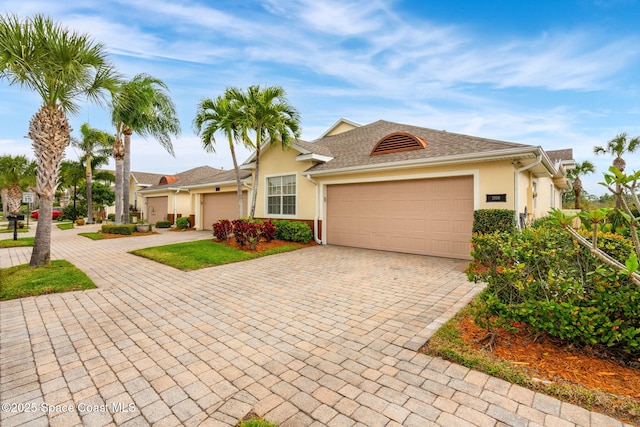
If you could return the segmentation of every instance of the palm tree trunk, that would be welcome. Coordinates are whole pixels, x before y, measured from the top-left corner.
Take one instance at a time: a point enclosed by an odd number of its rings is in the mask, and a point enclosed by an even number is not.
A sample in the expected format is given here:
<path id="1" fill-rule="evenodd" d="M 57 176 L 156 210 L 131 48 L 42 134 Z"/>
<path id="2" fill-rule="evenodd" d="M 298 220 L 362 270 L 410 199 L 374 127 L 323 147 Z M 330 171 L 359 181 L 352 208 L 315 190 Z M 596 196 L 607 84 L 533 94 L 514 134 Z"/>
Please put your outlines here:
<path id="1" fill-rule="evenodd" d="M 116 174 L 115 191 L 116 195 L 115 204 L 115 223 L 118 225 L 122 224 L 123 208 L 123 172 L 125 151 L 121 137 L 118 135 L 114 144 L 114 154 L 116 169 Z"/>
<path id="2" fill-rule="evenodd" d="M 91 160 L 91 156 L 87 156 L 86 160 L 85 171 L 86 187 L 87 213 L 87 219 L 86 224 L 93 224 L 94 222 L 92 200 L 92 181 Z"/>
<path id="3" fill-rule="evenodd" d="M 8 209 L 10 213 L 19 213 L 22 202 L 22 190 L 20 184 L 16 182 L 17 183 L 12 183 L 8 190 Z"/>
<path id="4" fill-rule="evenodd" d="M 243 204 L 242 187 L 240 175 L 240 171 L 237 162 L 233 141 L 231 137 L 229 137 L 229 143 L 236 179 L 238 200 L 239 214 L 239 218 L 244 217 L 243 208 Z"/>
<path id="5" fill-rule="evenodd" d="M 2 210 L 3 218 L 6 218 L 6 216 L 8 212 L 8 195 L 9 191 L 8 188 L 4 188 L 0 189 L 0 196 L 2 199 Z"/>
<path id="6" fill-rule="evenodd" d="M 40 201 L 40 209 L 38 222 L 30 264 L 31 268 L 50 264 L 51 246 L 51 230 L 52 220 L 51 216 L 53 200 L 58 183 L 59 172 L 65 149 L 69 142 L 71 129 L 64 111 L 56 106 L 51 107 L 44 105 L 34 116 L 30 122 L 28 136 L 33 142 L 34 153 L 38 167 L 37 180 L 35 191 Z"/>
<path id="7" fill-rule="evenodd" d="M 130 171 L 131 149 L 131 137 L 132 131 L 128 129 L 124 131 L 125 139 L 124 137 L 125 154 L 124 158 L 123 179 L 123 223 L 128 224 L 129 222 L 130 188 Z"/>
<path id="8" fill-rule="evenodd" d="M 259 171 L 260 149 L 260 139 L 258 136 L 256 147 L 256 164 L 254 176 L 254 180 L 252 190 L 252 194 L 251 207 L 249 215 L 249 218 L 252 219 L 254 218 L 255 214 L 256 203 L 258 190 L 259 180 Z"/>

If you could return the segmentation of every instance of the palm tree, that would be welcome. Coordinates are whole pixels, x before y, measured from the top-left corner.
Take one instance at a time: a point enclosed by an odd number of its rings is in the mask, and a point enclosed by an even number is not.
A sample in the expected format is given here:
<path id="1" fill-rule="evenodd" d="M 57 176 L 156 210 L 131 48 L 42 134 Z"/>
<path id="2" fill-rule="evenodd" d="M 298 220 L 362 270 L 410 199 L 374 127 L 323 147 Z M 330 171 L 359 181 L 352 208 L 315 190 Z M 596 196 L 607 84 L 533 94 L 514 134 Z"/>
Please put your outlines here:
<path id="1" fill-rule="evenodd" d="M 86 223 L 91 225 L 94 221 L 92 193 L 93 170 L 99 166 L 107 164 L 115 138 L 111 135 L 105 132 L 90 127 L 88 123 L 84 123 L 81 127 L 82 140 L 72 138 L 72 145 L 80 150 L 80 161 L 84 164 L 85 172 L 87 211 L 87 218 Z"/>
<path id="2" fill-rule="evenodd" d="M 272 147 L 279 143 L 283 149 L 290 146 L 300 135 L 299 125 L 300 117 L 298 112 L 287 100 L 285 90 L 278 86 L 271 86 L 261 89 L 259 85 L 252 85 L 245 91 L 234 87 L 227 89 L 226 95 L 235 105 L 234 121 L 244 143 L 256 149 L 254 180 L 252 191 L 251 207 L 249 217 L 254 218 L 259 182 L 259 168 L 261 145 L 267 141 Z M 255 135 L 255 141 L 251 140 L 250 135 Z"/>
<path id="3" fill-rule="evenodd" d="M 577 162 L 574 168 L 567 171 L 567 175 L 570 180 L 572 180 L 572 184 L 574 192 L 575 201 L 574 202 L 574 206 L 577 210 L 581 209 L 580 204 L 580 196 L 582 192 L 583 188 L 582 183 L 580 177 L 585 175 L 590 174 L 595 172 L 595 167 L 590 161 L 586 160 L 582 162 Z"/>
<path id="4" fill-rule="evenodd" d="M 180 125 L 174 104 L 168 94 L 168 88 L 161 80 L 146 74 L 138 74 L 130 81 L 123 83 L 113 98 L 112 109 L 112 121 L 116 129 L 116 134 L 113 153 L 116 163 L 116 223 L 129 222 L 128 210 L 129 204 L 130 155 L 131 135 L 135 132 L 144 137 L 152 135 L 174 157 L 174 152 L 170 137 L 180 135 Z"/>
<path id="5" fill-rule="evenodd" d="M 594 154 L 599 155 L 608 154 L 616 157 L 615 158 L 612 164 L 620 170 L 620 172 L 624 172 L 626 165 L 626 163 L 622 156 L 627 153 L 633 153 L 640 145 L 640 137 L 637 137 L 629 139 L 627 133 L 623 132 L 609 141 L 606 146 L 598 146 L 594 147 Z M 616 208 L 619 209 L 621 205 L 617 197 L 616 200 Z M 620 185 L 617 183 L 616 190 L 619 195 L 621 190 Z"/>
<path id="6" fill-rule="evenodd" d="M 0 186 L 3 190 L 2 196 L 3 200 L 3 205 L 6 203 L 6 208 L 3 206 L 3 213 L 5 216 L 7 212 L 14 214 L 19 212 L 22 202 L 22 190 L 31 185 L 35 184 L 35 162 L 29 161 L 26 156 L 22 155 L 18 156 L 4 155 L 0 157 L 0 169 L 2 173 L 0 176 Z"/>
<path id="7" fill-rule="evenodd" d="M 113 89 L 115 75 L 113 67 L 108 62 L 104 46 L 91 40 L 89 36 L 65 28 L 42 15 L 36 15 L 21 22 L 16 15 L 0 16 L 0 77 L 8 78 L 9 84 L 16 84 L 34 91 L 42 98 L 42 105 L 30 121 L 28 136 L 32 141 L 38 169 L 35 192 L 40 199 L 40 216 L 30 262 L 32 267 L 50 264 L 51 224 L 51 214 L 54 196 L 58 183 L 59 170 L 65 149 L 69 142 L 71 129 L 66 115 L 79 112 L 79 98 L 86 96 L 92 101 L 100 101 L 105 89 Z"/>
<path id="8" fill-rule="evenodd" d="M 234 141 L 241 141 L 245 146 L 247 145 L 242 139 L 238 130 L 239 112 L 237 108 L 237 102 L 233 101 L 227 92 L 226 96 L 218 96 L 215 100 L 209 99 L 202 99 L 198 105 L 196 116 L 193 122 L 193 127 L 196 134 L 201 137 L 203 148 L 208 152 L 215 152 L 215 133 L 221 131 L 227 138 L 235 172 L 238 198 L 239 217 L 243 217 L 244 215 L 241 178 L 235 151 L 235 145 Z"/>

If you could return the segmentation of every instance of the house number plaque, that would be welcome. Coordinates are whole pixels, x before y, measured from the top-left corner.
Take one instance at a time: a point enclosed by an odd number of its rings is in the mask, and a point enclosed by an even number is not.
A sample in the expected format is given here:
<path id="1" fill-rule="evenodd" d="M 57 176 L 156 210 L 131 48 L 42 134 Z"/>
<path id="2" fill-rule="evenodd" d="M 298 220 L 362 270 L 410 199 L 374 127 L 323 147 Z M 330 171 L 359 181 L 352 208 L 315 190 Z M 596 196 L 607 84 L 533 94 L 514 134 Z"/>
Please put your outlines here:
<path id="1" fill-rule="evenodd" d="M 506 194 L 487 194 L 486 197 L 486 202 L 505 202 L 507 201 Z"/>

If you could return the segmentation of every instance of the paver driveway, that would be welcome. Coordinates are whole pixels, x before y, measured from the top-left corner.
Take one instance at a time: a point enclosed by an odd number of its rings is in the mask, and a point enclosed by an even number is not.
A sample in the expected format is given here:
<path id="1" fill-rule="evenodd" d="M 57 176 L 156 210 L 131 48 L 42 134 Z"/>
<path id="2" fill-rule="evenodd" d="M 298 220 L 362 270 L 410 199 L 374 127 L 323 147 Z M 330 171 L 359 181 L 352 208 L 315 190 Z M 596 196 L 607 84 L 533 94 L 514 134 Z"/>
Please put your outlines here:
<path id="1" fill-rule="evenodd" d="M 285 426 L 455 426 L 472 425 L 623 426 L 619 422 L 444 361 L 414 352 L 435 329 L 471 299 L 480 288 L 465 281 L 463 262 L 426 257 L 335 247 L 318 247 L 187 273 L 127 254 L 128 249 L 209 237 L 204 232 L 166 233 L 152 237 L 91 241 L 70 232 L 54 231 L 53 258 L 66 258 L 88 273 L 100 289 L 0 302 L 0 400 L 4 404 L 0 419 L 2 426 L 27 425 L 232 425 L 251 410 Z M 1 249 L 0 268 L 26 260 L 29 249 Z"/>

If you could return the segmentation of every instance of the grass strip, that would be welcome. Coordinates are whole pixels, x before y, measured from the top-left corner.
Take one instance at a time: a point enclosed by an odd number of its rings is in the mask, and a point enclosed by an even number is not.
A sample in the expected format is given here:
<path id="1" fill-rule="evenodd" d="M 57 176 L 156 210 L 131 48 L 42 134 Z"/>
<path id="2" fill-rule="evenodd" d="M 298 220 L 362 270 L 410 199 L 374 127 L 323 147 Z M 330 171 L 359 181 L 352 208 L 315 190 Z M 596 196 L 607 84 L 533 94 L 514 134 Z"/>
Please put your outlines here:
<path id="1" fill-rule="evenodd" d="M 102 240 L 105 238 L 104 237 L 103 233 L 97 232 L 84 232 L 82 233 L 78 233 L 78 235 L 89 238 L 89 239 L 94 240 Z"/>
<path id="2" fill-rule="evenodd" d="M 301 248 L 301 246 L 295 245 L 287 245 L 269 249 L 258 253 L 245 252 L 235 248 L 209 240 L 198 241 L 174 244 L 147 248 L 131 251 L 130 253 L 162 263 L 184 271 L 191 271 L 203 268 L 215 266 L 247 260 L 270 255 L 292 251 Z"/>
<path id="3" fill-rule="evenodd" d="M 19 298 L 95 288 L 94 284 L 86 274 L 67 261 L 63 260 L 53 260 L 50 265 L 32 268 L 27 264 L 20 265 L 0 270 L 0 301 L 4 301 Z"/>
<path id="4" fill-rule="evenodd" d="M 17 240 L 13 240 L 13 238 L 0 240 L 0 248 L 22 247 L 29 246 L 33 246 L 35 237 L 24 237 L 22 238 L 18 238 Z"/>

